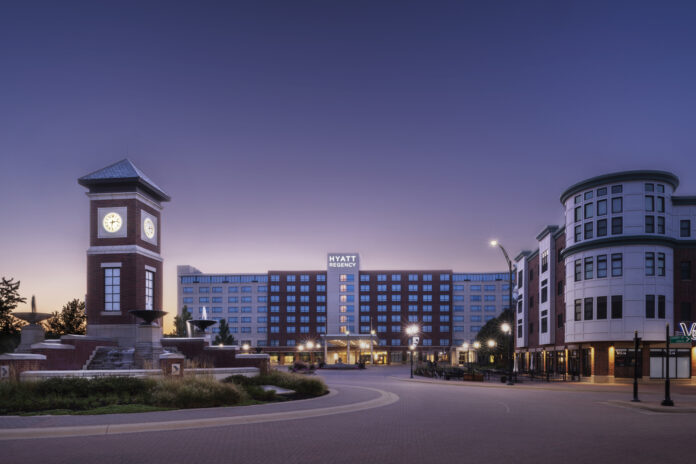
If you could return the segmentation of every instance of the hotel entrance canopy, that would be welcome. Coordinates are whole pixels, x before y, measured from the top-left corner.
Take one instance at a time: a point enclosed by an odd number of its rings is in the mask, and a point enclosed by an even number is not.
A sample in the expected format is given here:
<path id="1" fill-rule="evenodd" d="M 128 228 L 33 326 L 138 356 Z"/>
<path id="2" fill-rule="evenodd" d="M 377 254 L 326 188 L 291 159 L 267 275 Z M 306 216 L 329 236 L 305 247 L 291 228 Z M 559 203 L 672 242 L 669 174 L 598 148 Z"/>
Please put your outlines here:
<path id="1" fill-rule="evenodd" d="M 358 350 L 361 349 L 368 349 L 365 345 L 369 345 L 369 348 L 372 354 L 374 345 L 378 345 L 379 339 L 376 334 L 349 334 L 344 333 L 340 334 L 326 334 L 320 335 L 323 341 L 324 353 L 324 359 L 328 361 L 328 350 L 329 346 L 339 348 L 346 348 L 346 359 L 349 360 L 351 347 Z"/>

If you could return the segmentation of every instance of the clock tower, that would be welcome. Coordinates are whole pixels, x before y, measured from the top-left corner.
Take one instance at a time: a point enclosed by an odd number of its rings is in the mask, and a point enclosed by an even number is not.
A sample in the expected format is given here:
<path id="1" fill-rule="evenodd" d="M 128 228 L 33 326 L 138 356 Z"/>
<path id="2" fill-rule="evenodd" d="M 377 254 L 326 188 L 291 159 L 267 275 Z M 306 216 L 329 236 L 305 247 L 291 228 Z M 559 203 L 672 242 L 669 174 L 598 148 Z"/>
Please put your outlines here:
<path id="1" fill-rule="evenodd" d="M 90 200 L 90 245 L 87 251 L 87 286 L 86 307 L 88 335 L 117 339 L 120 346 L 134 346 L 138 321 L 128 312 L 135 309 L 162 310 L 162 295 L 161 218 L 162 204 L 171 198 L 129 160 L 125 159 L 78 179 L 79 184 L 89 189 L 87 195 Z"/>

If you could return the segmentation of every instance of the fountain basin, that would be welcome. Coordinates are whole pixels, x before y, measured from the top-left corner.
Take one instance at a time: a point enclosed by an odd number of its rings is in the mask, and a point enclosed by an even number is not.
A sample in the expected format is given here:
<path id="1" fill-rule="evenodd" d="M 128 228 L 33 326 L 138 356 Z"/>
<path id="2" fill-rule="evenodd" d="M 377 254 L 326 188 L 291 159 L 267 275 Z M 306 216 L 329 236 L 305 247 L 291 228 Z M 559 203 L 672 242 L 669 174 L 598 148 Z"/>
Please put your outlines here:
<path id="1" fill-rule="evenodd" d="M 154 321 L 163 317 L 167 312 L 159 310 L 131 310 L 128 312 L 132 314 L 136 317 L 145 321 L 140 324 L 146 326 L 153 325 Z"/>

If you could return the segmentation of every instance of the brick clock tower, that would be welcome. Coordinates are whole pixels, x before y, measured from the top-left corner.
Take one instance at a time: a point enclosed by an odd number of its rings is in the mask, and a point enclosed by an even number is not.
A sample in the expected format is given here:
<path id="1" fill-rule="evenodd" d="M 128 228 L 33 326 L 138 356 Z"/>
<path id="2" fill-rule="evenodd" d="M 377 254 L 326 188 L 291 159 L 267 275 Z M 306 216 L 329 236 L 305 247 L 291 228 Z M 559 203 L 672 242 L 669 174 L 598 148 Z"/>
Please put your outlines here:
<path id="1" fill-rule="evenodd" d="M 135 309 L 162 310 L 163 260 L 161 256 L 161 203 L 171 200 L 169 196 L 153 182 L 127 158 L 78 179 L 79 184 L 89 189 L 87 195 L 90 200 L 90 246 L 87 252 L 87 287 L 86 306 L 88 335 L 117 339 L 120 346 L 129 347 L 135 345 L 137 319 L 127 311 Z"/>

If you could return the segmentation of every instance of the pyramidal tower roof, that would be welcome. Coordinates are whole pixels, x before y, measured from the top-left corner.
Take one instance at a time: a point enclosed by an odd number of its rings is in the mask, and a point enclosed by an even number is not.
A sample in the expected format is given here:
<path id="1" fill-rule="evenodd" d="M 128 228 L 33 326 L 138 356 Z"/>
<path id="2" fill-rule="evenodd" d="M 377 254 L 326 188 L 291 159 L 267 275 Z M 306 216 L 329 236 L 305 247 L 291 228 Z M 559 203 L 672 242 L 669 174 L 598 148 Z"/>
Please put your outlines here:
<path id="1" fill-rule="evenodd" d="M 116 191 L 116 188 L 125 186 L 129 184 L 145 191 L 159 201 L 170 201 L 171 197 L 158 186 L 127 158 L 86 175 L 78 179 L 79 184 L 86 187 L 95 192 L 105 192 Z"/>

